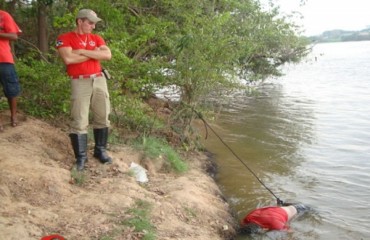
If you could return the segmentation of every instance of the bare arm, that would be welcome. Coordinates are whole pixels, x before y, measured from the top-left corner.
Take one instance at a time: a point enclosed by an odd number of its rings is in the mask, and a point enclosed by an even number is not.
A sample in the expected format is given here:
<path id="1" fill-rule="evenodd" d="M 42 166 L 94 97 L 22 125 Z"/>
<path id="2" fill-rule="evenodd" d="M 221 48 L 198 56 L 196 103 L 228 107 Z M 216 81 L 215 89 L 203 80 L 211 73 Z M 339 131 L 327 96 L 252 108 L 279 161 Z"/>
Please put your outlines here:
<path id="1" fill-rule="evenodd" d="M 16 40 L 18 39 L 18 35 L 15 33 L 0 33 L 0 38 L 3 38 L 11 40 Z"/>
<path id="2" fill-rule="evenodd" d="M 88 60 L 89 58 L 85 56 L 75 53 L 73 49 L 70 47 L 63 47 L 58 49 L 59 54 L 63 60 L 66 65 L 80 63 Z"/>
<path id="3" fill-rule="evenodd" d="M 104 45 L 97 48 L 96 48 L 93 50 L 89 50 L 83 49 L 73 50 L 72 52 L 79 55 L 94 59 L 99 60 L 110 60 L 111 58 L 111 52 L 108 46 Z"/>

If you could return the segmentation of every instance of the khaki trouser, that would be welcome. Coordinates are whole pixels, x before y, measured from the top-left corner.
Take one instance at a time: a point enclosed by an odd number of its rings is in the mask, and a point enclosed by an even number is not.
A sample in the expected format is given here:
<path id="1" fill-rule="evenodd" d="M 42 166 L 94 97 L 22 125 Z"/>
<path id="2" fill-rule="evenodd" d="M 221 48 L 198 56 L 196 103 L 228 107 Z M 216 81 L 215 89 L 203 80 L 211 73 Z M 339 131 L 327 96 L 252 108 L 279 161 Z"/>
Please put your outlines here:
<path id="1" fill-rule="evenodd" d="M 71 85 L 72 89 L 71 98 L 71 115 L 72 119 L 71 126 L 71 133 L 80 134 L 86 134 L 88 130 L 89 122 L 89 114 L 90 108 L 92 115 L 92 125 L 94 129 L 106 128 L 110 126 L 109 116 L 110 112 L 110 103 L 109 96 L 106 79 L 103 75 L 101 77 L 78 79 L 71 79 Z"/>

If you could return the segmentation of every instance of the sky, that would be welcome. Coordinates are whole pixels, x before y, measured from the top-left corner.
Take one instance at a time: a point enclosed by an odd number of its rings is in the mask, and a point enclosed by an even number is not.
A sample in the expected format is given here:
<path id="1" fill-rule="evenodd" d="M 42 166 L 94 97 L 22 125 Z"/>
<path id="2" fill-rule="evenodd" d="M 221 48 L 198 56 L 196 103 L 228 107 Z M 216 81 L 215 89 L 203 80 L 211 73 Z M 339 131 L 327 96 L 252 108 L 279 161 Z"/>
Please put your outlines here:
<path id="1" fill-rule="evenodd" d="M 370 25 L 370 0 L 305 0 L 306 3 L 302 6 L 300 6 L 300 0 L 275 0 L 274 3 L 280 6 L 281 11 L 288 13 L 292 11 L 299 11 L 303 16 L 301 23 L 306 30 L 304 34 L 309 36 L 313 35 L 318 35 L 325 31 L 337 29 L 348 30 L 361 30 Z"/>

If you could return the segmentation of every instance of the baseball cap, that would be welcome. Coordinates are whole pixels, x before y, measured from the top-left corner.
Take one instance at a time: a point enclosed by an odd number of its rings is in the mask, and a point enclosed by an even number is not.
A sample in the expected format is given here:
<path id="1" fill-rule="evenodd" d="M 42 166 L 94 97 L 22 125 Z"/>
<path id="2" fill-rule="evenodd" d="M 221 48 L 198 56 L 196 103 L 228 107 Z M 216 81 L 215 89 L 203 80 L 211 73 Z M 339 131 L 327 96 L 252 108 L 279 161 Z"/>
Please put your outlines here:
<path id="1" fill-rule="evenodd" d="M 76 17 L 77 19 L 86 18 L 90 21 L 96 23 L 102 20 L 101 18 L 97 17 L 97 15 L 93 10 L 89 9 L 81 9 L 78 13 Z"/>

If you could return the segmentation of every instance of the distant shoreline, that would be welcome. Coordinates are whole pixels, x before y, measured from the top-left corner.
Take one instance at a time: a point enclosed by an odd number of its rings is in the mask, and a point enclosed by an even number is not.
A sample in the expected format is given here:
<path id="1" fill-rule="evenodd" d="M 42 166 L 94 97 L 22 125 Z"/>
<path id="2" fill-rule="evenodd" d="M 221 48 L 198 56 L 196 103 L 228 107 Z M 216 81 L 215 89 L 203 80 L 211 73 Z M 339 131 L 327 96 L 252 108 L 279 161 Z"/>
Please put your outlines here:
<path id="1" fill-rule="evenodd" d="M 311 42 L 321 43 L 326 42 L 336 42 L 357 41 L 370 41 L 370 28 L 369 28 L 358 31 L 336 30 L 334 30 L 326 31 L 319 35 L 314 36 L 310 36 L 307 38 L 309 38 Z"/>

